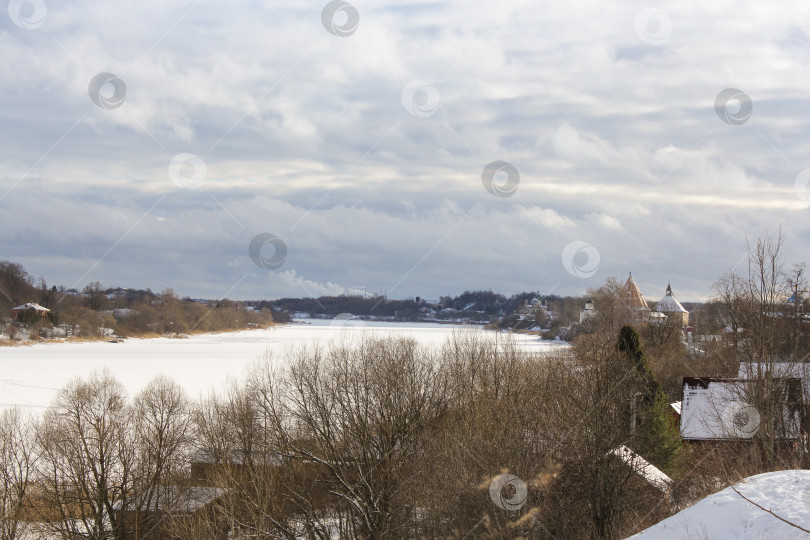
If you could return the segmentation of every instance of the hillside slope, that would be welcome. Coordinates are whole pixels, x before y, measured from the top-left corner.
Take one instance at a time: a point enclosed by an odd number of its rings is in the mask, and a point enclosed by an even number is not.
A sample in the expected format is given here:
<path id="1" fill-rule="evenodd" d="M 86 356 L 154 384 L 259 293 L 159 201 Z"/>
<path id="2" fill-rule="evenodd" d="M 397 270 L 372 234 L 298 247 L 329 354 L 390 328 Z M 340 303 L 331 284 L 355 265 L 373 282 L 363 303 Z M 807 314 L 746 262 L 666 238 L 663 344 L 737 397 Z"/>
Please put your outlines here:
<path id="1" fill-rule="evenodd" d="M 743 499 L 729 487 L 702 500 L 694 505 L 632 537 L 635 540 L 653 540 L 710 539 L 714 540 L 810 538 L 809 534 L 784 522 Z M 781 517 L 810 531 L 810 470 L 787 470 L 752 476 L 734 486 L 741 494 Z"/>

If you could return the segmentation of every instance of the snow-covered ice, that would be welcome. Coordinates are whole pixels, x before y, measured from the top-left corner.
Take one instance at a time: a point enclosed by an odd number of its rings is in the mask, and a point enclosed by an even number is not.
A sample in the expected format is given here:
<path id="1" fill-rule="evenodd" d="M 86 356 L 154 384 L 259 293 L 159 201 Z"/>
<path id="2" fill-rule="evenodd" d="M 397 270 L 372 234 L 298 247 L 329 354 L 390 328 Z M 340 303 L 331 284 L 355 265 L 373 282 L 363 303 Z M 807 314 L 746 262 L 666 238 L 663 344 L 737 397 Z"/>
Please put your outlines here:
<path id="1" fill-rule="evenodd" d="M 439 346 L 456 331 L 462 330 L 460 326 L 428 323 L 392 323 L 351 320 L 345 321 L 311 320 L 304 324 L 281 325 L 265 329 L 227 333 L 194 335 L 187 338 L 128 339 L 118 343 L 101 342 L 71 343 L 42 343 L 29 346 L 0 348 L 0 406 L 21 405 L 36 408 L 46 407 L 59 389 L 75 376 L 86 376 L 94 370 L 106 367 L 122 382 L 132 395 L 140 390 L 157 374 L 165 374 L 183 386 L 192 398 L 213 389 L 220 390 L 229 377 L 240 379 L 249 365 L 263 358 L 266 351 L 271 351 L 274 359 L 280 359 L 287 348 L 318 342 L 324 344 L 335 338 L 353 338 L 361 334 L 411 336 L 424 345 Z M 528 350 L 541 351 L 557 346 L 531 335 L 515 334 L 515 339 Z"/>
<path id="2" fill-rule="evenodd" d="M 763 539 L 774 540 L 778 539 L 809 538 L 809 534 L 783 521 L 745 500 L 729 487 L 709 497 L 632 537 L 635 540 L 671 540 L 704 539 L 720 540 Z M 784 519 L 810 531 L 810 470 L 787 470 L 752 476 L 734 486 L 741 494 Z"/>

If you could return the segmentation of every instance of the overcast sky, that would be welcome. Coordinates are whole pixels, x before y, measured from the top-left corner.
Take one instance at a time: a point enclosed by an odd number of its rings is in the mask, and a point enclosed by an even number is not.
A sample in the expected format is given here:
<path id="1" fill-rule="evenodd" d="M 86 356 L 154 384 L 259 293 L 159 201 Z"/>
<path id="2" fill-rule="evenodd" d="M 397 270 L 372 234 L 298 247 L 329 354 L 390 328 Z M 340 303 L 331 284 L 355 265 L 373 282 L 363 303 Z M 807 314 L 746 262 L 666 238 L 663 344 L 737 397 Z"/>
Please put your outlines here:
<path id="1" fill-rule="evenodd" d="M 710 296 L 712 283 L 744 258 L 746 240 L 783 228 L 790 262 L 809 259 L 810 225 L 810 117 L 810 2 L 709 2 L 394 2 L 102 1 L 4 0 L 9 10 L 0 17 L 0 258 L 17 262 L 50 284 L 80 287 L 97 280 L 106 286 L 172 288 L 182 296 L 240 299 L 331 294 L 363 289 L 397 298 L 418 296 L 430 298 L 477 289 L 575 294 L 632 271 L 644 294 L 657 300 L 669 281 L 681 301 Z"/>

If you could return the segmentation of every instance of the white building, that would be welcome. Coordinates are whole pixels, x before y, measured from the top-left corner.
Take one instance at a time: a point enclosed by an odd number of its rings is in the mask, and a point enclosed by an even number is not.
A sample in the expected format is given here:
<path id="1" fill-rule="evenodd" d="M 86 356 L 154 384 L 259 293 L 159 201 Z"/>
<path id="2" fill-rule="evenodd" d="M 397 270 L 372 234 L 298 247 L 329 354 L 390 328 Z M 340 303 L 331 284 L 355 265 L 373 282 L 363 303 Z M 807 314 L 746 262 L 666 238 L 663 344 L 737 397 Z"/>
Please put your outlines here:
<path id="1" fill-rule="evenodd" d="M 584 322 L 587 319 L 592 317 L 596 315 L 596 310 L 595 310 L 593 301 L 589 298 L 585 303 L 584 309 L 580 313 L 580 323 Z"/>

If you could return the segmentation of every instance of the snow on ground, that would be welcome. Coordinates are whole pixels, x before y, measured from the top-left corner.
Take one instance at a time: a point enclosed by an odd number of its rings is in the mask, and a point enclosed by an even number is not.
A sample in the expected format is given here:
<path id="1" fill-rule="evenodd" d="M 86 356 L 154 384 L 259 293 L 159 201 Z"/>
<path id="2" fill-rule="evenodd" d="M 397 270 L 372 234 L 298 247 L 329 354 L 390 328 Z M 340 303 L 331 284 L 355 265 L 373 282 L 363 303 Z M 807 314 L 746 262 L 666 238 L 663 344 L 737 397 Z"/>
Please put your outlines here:
<path id="1" fill-rule="evenodd" d="M 40 409 L 47 406 L 60 388 L 75 376 L 86 376 L 96 369 L 106 367 L 122 382 L 131 394 L 138 392 L 157 374 L 165 374 L 183 386 L 191 397 L 222 388 L 229 377 L 240 379 L 249 365 L 263 358 L 266 351 L 271 351 L 274 359 L 281 360 L 287 348 L 318 342 L 324 344 L 336 338 L 353 339 L 361 334 L 411 336 L 426 346 L 439 346 L 456 331 L 462 330 L 460 326 L 425 323 L 391 323 L 348 320 L 344 321 L 312 320 L 302 324 L 281 325 L 265 329 L 228 333 L 196 335 L 186 338 L 128 339 L 120 343 L 98 342 L 74 343 L 42 343 L 29 346 L 0 348 L 0 407 L 18 405 Z M 515 339 L 528 350 L 543 351 L 559 345 L 540 341 L 537 336 L 515 334 Z"/>
<path id="2" fill-rule="evenodd" d="M 722 540 L 755 539 L 777 539 L 810 538 L 809 534 L 782 521 L 745 500 L 729 487 L 700 501 L 694 505 L 632 537 L 636 540 L 664 540 L 699 539 Z M 744 496 L 781 517 L 810 531 L 810 470 L 787 470 L 752 476 L 733 486 Z"/>

